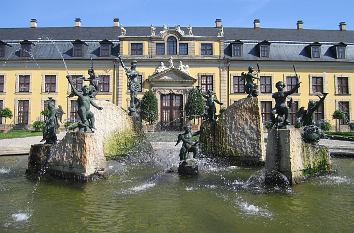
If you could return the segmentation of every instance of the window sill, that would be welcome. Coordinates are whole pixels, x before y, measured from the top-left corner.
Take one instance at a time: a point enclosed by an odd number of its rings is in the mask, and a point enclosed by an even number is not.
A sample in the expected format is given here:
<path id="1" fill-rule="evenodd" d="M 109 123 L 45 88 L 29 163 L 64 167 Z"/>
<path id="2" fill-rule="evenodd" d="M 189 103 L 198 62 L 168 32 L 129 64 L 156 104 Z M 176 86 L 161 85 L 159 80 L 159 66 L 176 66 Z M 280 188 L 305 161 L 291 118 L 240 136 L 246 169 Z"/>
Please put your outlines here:
<path id="1" fill-rule="evenodd" d="M 0 95 L 6 95 L 6 92 L 0 92 Z"/>
<path id="2" fill-rule="evenodd" d="M 111 92 L 98 92 L 97 95 L 110 95 L 113 93 Z"/>
<path id="3" fill-rule="evenodd" d="M 347 93 L 349 94 L 335 94 L 335 96 L 351 96 L 351 94 Z"/>
<path id="4" fill-rule="evenodd" d="M 15 92 L 15 94 L 23 94 L 28 95 L 33 93 L 31 92 Z"/>
<path id="5" fill-rule="evenodd" d="M 41 94 L 51 95 L 55 94 L 55 95 L 59 93 L 57 92 L 41 92 Z"/>

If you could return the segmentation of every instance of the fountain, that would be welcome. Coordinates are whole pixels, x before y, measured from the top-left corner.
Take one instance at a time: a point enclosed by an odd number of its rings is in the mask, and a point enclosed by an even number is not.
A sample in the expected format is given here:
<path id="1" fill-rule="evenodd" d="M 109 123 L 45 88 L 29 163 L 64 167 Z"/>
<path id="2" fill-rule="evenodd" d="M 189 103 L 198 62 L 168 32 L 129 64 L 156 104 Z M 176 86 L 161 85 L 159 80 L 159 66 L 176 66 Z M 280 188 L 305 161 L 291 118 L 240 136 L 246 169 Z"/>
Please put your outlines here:
<path id="1" fill-rule="evenodd" d="M 72 83 L 70 74 L 67 77 L 72 90 L 72 94 L 78 96 L 78 114 L 81 120 L 73 124 L 68 127 L 69 130 L 61 141 L 57 142 L 55 132 L 58 127 L 58 117 L 59 111 L 54 106 L 54 102 L 49 105 L 50 116 L 46 120 L 46 126 L 42 136 L 47 143 L 34 145 L 31 148 L 27 173 L 31 175 L 36 175 L 41 174 L 44 167 L 47 173 L 56 176 L 68 179 L 81 180 L 89 180 L 104 176 L 107 170 L 106 159 L 105 155 L 118 155 L 122 153 L 121 148 L 117 145 L 118 141 L 122 142 L 125 148 L 128 141 L 135 141 L 129 145 L 131 148 L 137 146 L 143 136 L 140 124 L 136 119 L 131 118 L 122 110 L 117 106 L 112 103 L 105 101 L 100 101 L 93 99 L 97 93 L 97 85 L 93 85 L 96 78 L 94 74 L 93 65 L 88 72 L 91 77 L 83 80 L 91 82 L 89 86 L 83 86 L 81 91 L 77 90 Z M 96 109 L 90 110 L 91 105 Z M 126 147 L 124 152 L 126 154 Z"/>
<path id="2" fill-rule="evenodd" d="M 291 184 L 299 183 L 309 176 L 322 172 L 326 172 L 330 171 L 331 164 L 330 159 L 330 155 L 327 147 L 318 145 L 317 143 L 321 134 L 320 129 L 314 125 L 313 119 L 313 115 L 316 110 L 324 100 L 327 94 L 325 93 L 317 104 L 310 102 L 309 108 L 306 112 L 302 107 L 298 113 L 300 125 L 306 125 L 302 133 L 300 129 L 294 128 L 287 128 L 289 107 L 286 99 L 300 87 L 300 82 L 294 88 L 289 91 L 284 91 L 285 85 L 282 81 L 275 84 L 278 92 L 274 93 L 273 97 L 276 103 L 275 107 L 272 111 L 272 119 L 273 127 L 268 133 L 268 139 L 265 164 L 266 174 L 265 182 L 268 184 L 283 182 L 276 174 L 280 172 L 285 175 Z M 293 103 L 290 99 L 289 103 Z"/>

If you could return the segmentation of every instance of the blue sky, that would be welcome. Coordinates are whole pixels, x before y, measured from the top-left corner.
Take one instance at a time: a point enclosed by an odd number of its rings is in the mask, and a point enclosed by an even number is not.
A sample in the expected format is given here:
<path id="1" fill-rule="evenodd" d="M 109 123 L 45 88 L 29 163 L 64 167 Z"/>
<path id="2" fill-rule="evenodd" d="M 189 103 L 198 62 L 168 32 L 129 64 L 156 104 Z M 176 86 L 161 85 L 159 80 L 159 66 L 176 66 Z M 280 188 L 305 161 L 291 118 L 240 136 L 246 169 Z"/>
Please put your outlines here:
<path id="1" fill-rule="evenodd" d="M 213 26 L 216 18 L 222 18 L 224 26 L 247 27 L 252 27 L 254 18 L 260 18 L 262 27 L 283 28 L 295 28 L 297 20 L 303 19 L 305 28 L 330 29 L 338 29 L 339 22 L 346 21 L 348 30 L 354 30 L 354 4 L 354 0 L 335 1 L 303 0 L 209 0 L 178 0 L 174 1 L 164 0 L 109 0 L 91 1 L 69 0 L 1 0 L 0 28 L 28 27 L 30 18 L 37 18 L 39 27 L 64 26 L 73 26 L 75 17 L 82 18 L 82 26 L 113 26 L 113 18 L 118 17 L 123 25 L 161 25 L 166 24 L 170 26 L 180 25 L 185 26 L 189 25 L 196 26 Z"/>

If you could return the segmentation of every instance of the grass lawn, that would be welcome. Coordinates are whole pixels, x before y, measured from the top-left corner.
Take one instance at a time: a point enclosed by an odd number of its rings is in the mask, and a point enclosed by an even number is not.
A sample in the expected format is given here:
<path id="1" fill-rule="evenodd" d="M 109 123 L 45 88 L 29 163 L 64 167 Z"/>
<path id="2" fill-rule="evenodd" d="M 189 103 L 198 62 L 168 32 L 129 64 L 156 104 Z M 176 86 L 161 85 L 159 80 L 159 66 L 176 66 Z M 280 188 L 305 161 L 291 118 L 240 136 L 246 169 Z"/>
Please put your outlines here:
<path id="1" fill-rule="evenodd" d="M 325 132 L 325 134 L 329 135 L 338 136 L 342 136 L 350 138 L 354 138 L 354 131 L 350 131 L 352 132 Z"/>
<path id="2" fill-rule="evenodd" d="M 35 132 L 27 130 L 11 130 L 6 133 L 0 132 L 0 139 L 20 138 L 26 137 L 37 136 L 41 136 L 42 134 L 42 132 Z"/>

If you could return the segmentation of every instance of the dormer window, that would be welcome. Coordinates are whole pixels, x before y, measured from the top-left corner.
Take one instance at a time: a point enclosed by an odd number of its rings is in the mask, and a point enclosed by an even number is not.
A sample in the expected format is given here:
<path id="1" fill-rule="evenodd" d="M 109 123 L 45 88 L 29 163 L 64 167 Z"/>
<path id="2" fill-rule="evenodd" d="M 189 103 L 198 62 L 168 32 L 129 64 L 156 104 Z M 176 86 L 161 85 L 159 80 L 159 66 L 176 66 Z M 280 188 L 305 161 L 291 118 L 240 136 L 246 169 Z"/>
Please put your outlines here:
<path id="1" fill-rule="evenodd" d="M 100 57 L 110 57 L 111 55 L 112 42 L 106 39 L 100 42 Z"/>
<path id="2" fill-rule="evenodd" d="M 348 46 L 344 43 L 342 42 L 334 46 L 335 48 L 335 52 L 337 60 L 338 59 L 345 59 L 346 57 L 346 46 Z"/>
<path id="3" fill-rule="evenodd" d="M 233 43 L 232 44 L 232 56 L 235 57 L 241 57 L 243 53 L 242 51 L 243 49 L 243 42 L 242 42 L 238 40 Z"/>
<path id="4" fill-rule="evenodd" d="M 22 57 L 30 57 L 32 53 L 32 47 L 33 43 L 27 40 L 23 40 L 25 41 L 20 42 L 21 46 L 20 55 Z"/>
<path id="5" fill-rule="evenodd" d="M 6 53 L 6 46 L 12 47 L 10 45 L 5 42 L 1 41 L 0 42 L 0 58 L 1 58 L 5 57 Z"/>
<path id="6" fill-rule="evenodd" d="M 321 54 L 321 44 L 317 42 L 314 42 L 316 43 L 312 43 L 310 46 L 311 52 L 311 58 L 320 58 Z"/>
<path id="7" fill-rule="evenodd" d="M 177 40 L 174 36 L 170 36 L 167 40 L 167 54 L 170 55 L 176 55 L 177 53 Z"/>
<path id="8" fill-rule="evenodd" d="M 73 57 L 83 57 L 84 53 L 84 45 L 86 45 L 86 46 L 88 45 L 84 42 L 78 39 L 73 42 L 72 41 L 73 47 Z"/>
<path id="9" fill-rule="evenodd" d="M 270 45 L 271 43 L 265 40 L 263 41 L 258 44 L 259 50 L 259 56 L 262 58 L 269 58 L 270 56 Z"/>

